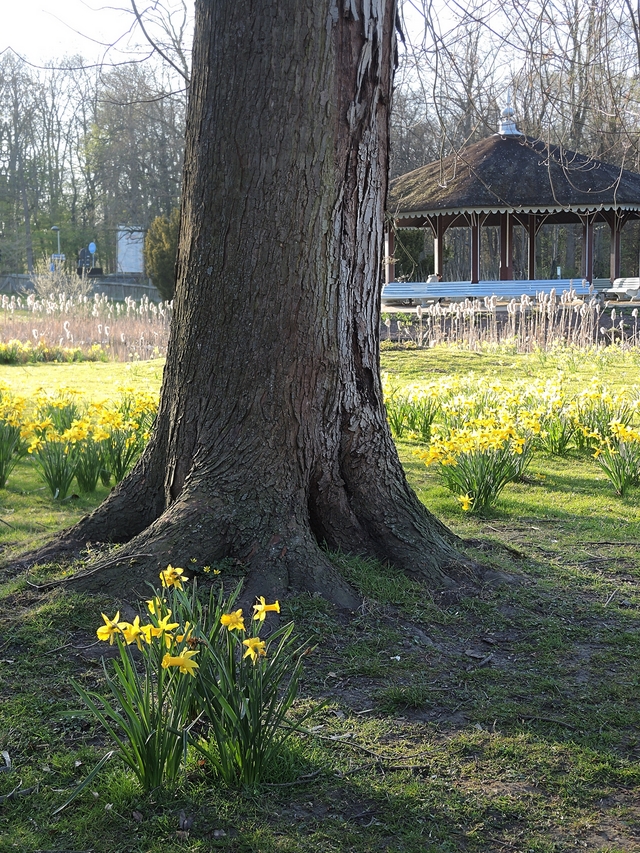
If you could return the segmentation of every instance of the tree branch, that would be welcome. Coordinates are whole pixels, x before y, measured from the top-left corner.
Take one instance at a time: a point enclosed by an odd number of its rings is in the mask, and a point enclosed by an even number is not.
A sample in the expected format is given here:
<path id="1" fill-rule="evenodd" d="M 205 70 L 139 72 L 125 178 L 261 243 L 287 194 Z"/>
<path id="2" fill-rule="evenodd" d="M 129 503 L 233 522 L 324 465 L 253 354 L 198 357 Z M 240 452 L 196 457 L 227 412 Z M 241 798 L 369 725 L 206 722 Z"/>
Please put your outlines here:
<path id="1" fill-rule="evenodd" d="M 145 37 L 154 50 L 179 74 L 189 83 L 189 76 L 155 43 L 147 31 L 142 18 L 137 8 L 135 0 L 131 0 L 132 8 L 137 21 Z"/>

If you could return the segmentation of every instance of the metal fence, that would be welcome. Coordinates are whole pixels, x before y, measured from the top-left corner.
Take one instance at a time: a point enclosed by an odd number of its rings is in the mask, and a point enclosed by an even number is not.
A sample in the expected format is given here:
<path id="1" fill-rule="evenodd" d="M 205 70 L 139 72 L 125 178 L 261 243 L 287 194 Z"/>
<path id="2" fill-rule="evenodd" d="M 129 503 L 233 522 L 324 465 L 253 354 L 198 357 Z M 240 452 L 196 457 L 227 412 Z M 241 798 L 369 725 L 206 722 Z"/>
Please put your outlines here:
<path id="1" fill-rule="evenodd" d="M 128 297 L 139 300 L 146 295 L 152 302 L 161 302 L 162 298 L 159 292 L 149 279 L 132 280 L 123 276 L 114 275 L 90 278 L 94 293 L 105 294 L 112 300 L 121 301 Z M 0 276 L 0 293 L 13 294 L 21 294 L 34 289 L 33 281 L 28 274 L 5 274 Z"/>

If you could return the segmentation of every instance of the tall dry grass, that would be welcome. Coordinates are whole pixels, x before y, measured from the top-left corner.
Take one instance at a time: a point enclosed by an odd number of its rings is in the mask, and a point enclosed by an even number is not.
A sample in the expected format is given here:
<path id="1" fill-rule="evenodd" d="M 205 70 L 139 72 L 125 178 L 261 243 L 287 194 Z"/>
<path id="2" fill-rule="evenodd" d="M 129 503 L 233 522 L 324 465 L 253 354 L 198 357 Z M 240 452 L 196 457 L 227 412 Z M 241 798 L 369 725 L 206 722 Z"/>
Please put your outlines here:
<path id="1" fill-rule="evenodd" d="M 417 306 L 412 313 L 396 314 L 397 338 L 423 348 L 445 344 L 475 351 L 487 346 L 507 346 L 517 352 L 547 351 L 562 346 L 585 348 L 616 343 L 623 347 L 640 347 L 637 307 L 624 313 L 620 307 L 610 306 L 597 296 L 581 299 L 572 289 L 559 295 L 540 293 L 535 299 L 525 295 L 506 304 L 498 303 L 496 296 L 446 304 L 436 303 L 426 307 Z M 112 300 L 104 294 L 96 294 L 92 297 L 78 292 L 51 291 L 44 287 L 38 292 L 20 296 L 2 294 L 0 305 L 0 342 L 6 343 L 13 340 L 57 347 L 79 348 L 85 352 L 99 345 L 109 359 L 119 361 L 144 360 L 165 356 L 173 307 L 172 302 L 154 303 L 144 296 L 139 302 L 129 297 L 122 302 Z M 385 314 L 382 339 L 392 339 L 392 315 Z"/>
<path id="2" fill-rule="evenodd" d="M 506 346 L 523 353 L 556 348 L 562 346 L 585 348 L 610 344 L 615 341 L 620 346 L 637 347 L 640 343 L 637 308 L 633 308 L 630 313 L 623 313 L 620 308 L 612 307 L 595 295 L 583 301 L 571 289 L 558 296 L 555 292 L 538 294 L 535 299 L 525 295 L 501 305 L 495 296 L 446 304 L 436 303 L 426 307 L 417 306 L 412 314 L 400 314 L 396 317 L 399 341 L 412 341 L 417 347 L 429 347 L 446 344 L 472 350 L 478 350 L 489 345 Z M 386 314 L 385 321 L 387 331 L 383 338 L 391 339 L 392 326 L 391 317 Z"/>
<path id="3" fill-rule="evenodd" d="M 143 360 L 165 356 L 172 313 L 172 302 L 154 304 L 146 296 L 138 301 L 128 297 L 123 303 L 112 300 L 104 294 L 90 296 L 59 291 L 41 294 L 33 293 L 23 296 L 2 296 L 0 315 L 0 341 L 7 342 L 13 340 L 64 347 L 79 348 L 85 352 L 98 344 L 109 358 L 117 361 Z"/>

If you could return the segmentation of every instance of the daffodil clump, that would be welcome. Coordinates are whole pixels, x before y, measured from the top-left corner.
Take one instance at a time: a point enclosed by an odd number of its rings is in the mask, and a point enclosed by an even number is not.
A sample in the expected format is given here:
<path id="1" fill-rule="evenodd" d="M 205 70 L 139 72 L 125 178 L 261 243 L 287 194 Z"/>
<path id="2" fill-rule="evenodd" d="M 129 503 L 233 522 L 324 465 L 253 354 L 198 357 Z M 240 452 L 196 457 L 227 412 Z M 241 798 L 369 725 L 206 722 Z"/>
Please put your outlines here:
<path id="1" fill-rule="evenodd" d="M 474 420 L 459 428 L 452 429 L 445 435 L 435 435 L 426 452 L 419 454 L 426 465 L 437 465 L 438 472 L 445 484 L 456 495 L 463 511 L 478 512 L 493 505 L 506 484 L 520 478 L 530 461 L 532 446 L 531 439 L 517 428 L 517 424 L 505 411 L 498 416 Z"/>
<path id="2" fill-rule="evenodd" d="M 199 649 L 193 637 L 193 626 L 184 620 L 180 601 L 154 590 L 154 594 L 146 603 L 146 617 L 136 615 L 132 621 L 121 620 L 119 610 L 113 617 L 102 613 L 103 624 L 98 627 L 96 633 L 100 641 L 117 646 L 119 655 L 111 667 L 103 660 L 104 677 L 107 688 L 107 695 L 87 690 L 75 682 L 74 687 L 96 719 L 100 722 L 115 743 L 124 762 L 133 772 L 144 789 L 150 791 L 165 783 L 174 783 L 184 769 L 187 753 L 188 734 L 194 718 L 194 680 L 198 667 L 197 657 Z M 161 574 L 174 579 L 166 589 L 181 585 L 183 570 L 170 567 Z"/>
<path id="3" fill-rule="evenodd" d="M 631 428 L 615 418 L 608 425 L 609 434 L 601 438 L 600 443 L 593 455 L 597 464 L 605 474 L 615 489 L 618 495 L 624 497 L 630 487 L 640 485 L 640 430 Z"/>
<path id="4" fill-rule="evenodd" d="M 101 346 L 96 344 L 84 350 L 79 347 L 72 347 L 47 343 L 41 339 L 36 343 L 14 339 L 0 342 L 0 364 L 20 364 L 50 362 L 66 363 L 79 362 L 104 362 L 108 360 L 108 354 Z"/>
<path id="5" fill-rule="evenodd" d="M 115 742 L 126 765 L 132 770 L 146 791 L 176 780 L 184 769 L 189 746 L 198 752 L 226 784 L 236 787 L 254 787 L 259 784 L 287 737 L 296 729 L 285 718 L 297 695 L 301 673 L 301 657 L 309 649 L 292 641 L 293 623 L 271 628 L 265 639 L 259 636 L 270 614 L 280 614 L 279 601 L 269 602 L 259 597 L 248 620 L 235 605 L 241 586 L 225 599 L 222 587 L 203 602 L 182 568 L 169 566 L 160 573 L 161 589 L 154 589 L 143 616 L 137 614 L 132 621 L 121 620 L 119 611 L 113 616 L 104 614 L 96 633 L 99 641 L 117 646 L 119 655 L 112 668 L 103 660 L 107 696 L 74 684 L 83 701 Z M 191 733 L 195 720 L 201 721 L 198 738 Z"/>
<path id="6" fill-rule="evenodd" d="M 123 389 L 119 401 L 106 403 L 85 401 L 80 394 L 72 389 L 62 389 L 55 395 L 39 394 L 34 413 L 28 417 L 23 406 L 20 414 L 20 437 L 32 461 L 53 497 L 61 500 L 66 497 L 75 478 L 80 492 L 89 493 L 95 491 L 99 479 L 107 486 L 112 479 L 119 483 L 141 453 L 148 439 L 157 407 L 157 400 L 149 394 L 135 392 L 131 389 Z"/>
<path id="7" fill-rule="evenodd" d="M 494 379 L 455 376 L 418 386 L 396 387 L 386 376 L 383 383 L 388 420 L 394 437 L 429 445 L 417 453 L 426 464 L 437 466 L 438 473 L 454 494 L 463 510 L 475 512 L 492 505 L 508 482 L 520 479 L 534 452 L 563 456 L 569 453 L 592 454 L 620 495 L 634 482 L 636 441 L 628 431 L 621 440 L 621 427 L 631 431 L 640 418 L 640 389 L 632 388 L 615 395 L 597 379 L 581 391 L 569 390 L 564 375 L 560 372 L 556 381 L 517 381 L 508 385 Z M 427 411 L 420 429 L 417 413 L 421 405 Z"/>
<path id="8" fill-rule="evenodd" d="M 203 659 L 198 682 L 206 718 L 210 721 L 210 738 L 199 743 L 197 748 L 229 786 L 254 789 L 266 775 L 281 751 L 285 741 L 297 728 L 286 719 L 297 695 L 302 671 L 302 658 L 309 648 L 296 642 L 292 635 L 293 622 L 274 628 L 270 625 L 268 635 L 263 639 L 260 635 L 272 613 L 280 614 L 280 602 L 267 603 L 264 597 L 259 597 L 249 616 L 234 607 L 236 597 L 235 593 L 225 604 L 219 617 L 220 632 L 208 644 L 208 655 Z"/>
<path id="9" fill-rule="evenodd" d="M 106 470 L 114 479 L 116 483 L 122 480 L 142 451 L 148 440 L 157 409 L 157 398 L 150 394 L 129 387 L 121 389 L 121 399 L 115 408 L 108 405 L 96 406 L 96 415 L 99 425 L 109 434 L 104 441 L 106 465 Z"/>
<path id="10" fill-rule="evenodd" d="M 436 385 L 432 384 L 425 387 L 411 386 L 402 392 L 387 385 L 388 390 L 385 402 L 387 417 L 393 435 L 397 438 L 402 438 L 406 431 L 407 437 L 427 443 L 430 438 L 432 425 L 440 410 L 441 403 Z"/>
<path id="11" fill-rule="evenodd" d="M 23 419 L 27 403 L 26 399 L 13 395 L 8 389 L 0 387 L 0 488 L 4 488 L 8 478 L 17 463 L 27 453 L 27 445 L 21 434 Z"/>
<path id="12" fill-rule="evenodd" d="M 564 455 L 572 445 L 576 429 L 576 425 L 571 408 L 571 397 L 565 393 L 562 383 L 555 383 L 548 381 L 543 384 L 539 383 L 526 385 L 514 390 L 510 399 L 510 404 L 521 423 L 529 425 L 535 436 L 535 448 L 554 455 Z"/>
<path id="13" fill-rule="evenodd" d="M 442 412 L 442 405 L 452 393 L 452 389 L 460 386 L 456 377 L 434 382 L 410 385 L 402 389 L 398 388 L 385 373 L 382 378 L 386 413 L 392 434 L 396 438 L 406 438 L 423 442 L 429 442 L 433 423 Z"/>
<path id="14" fill-rule="evenodd" d="M 613 394 L 595 378 L 589 387 L 582 391 L 571 403 L 572 416 L 576 424 L 576 445 L 578 450 L 584 452 L 592 452 L 600 447 L 602 440 L 607 438 L 616 439 L 609 424 L 618 422 L 628 427 L 639 413 L 640 399 L 637 388 L 630 393 Z"/>

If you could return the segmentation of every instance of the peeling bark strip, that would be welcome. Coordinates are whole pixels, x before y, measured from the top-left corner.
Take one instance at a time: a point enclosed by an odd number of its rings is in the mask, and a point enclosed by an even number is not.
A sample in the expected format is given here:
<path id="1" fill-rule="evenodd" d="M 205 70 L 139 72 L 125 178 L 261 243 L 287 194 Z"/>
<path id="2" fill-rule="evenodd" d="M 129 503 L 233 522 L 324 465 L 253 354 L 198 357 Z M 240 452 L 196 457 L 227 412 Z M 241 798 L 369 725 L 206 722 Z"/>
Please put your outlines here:
<path id="1" fill-rule="evenodd" d="M 129 541 L 122 553 L 154 553 L 157 559 L 148 573 L 169 562 L 182 566 L 193 558 L 202 565 L 232 555 L 246 562 L 252 588 L 275 595 L 289 588 L 314 590 L 349 606 L 356 600 L 336 577 L 321 545 L 379 557 L 432 580 L 442 580 L 441 565 L 456 558 L 448 531 L 428 513 L 409 489 L 386 423 L 379 373 L 378 327 L 395 13 L 395 0 L 233 0 L 199 1 L 196 10 L 196 33 L 187 130 L 184 190 L 175 310 L 156 431 L 139 465 L 102 507 L 68 533 L 65 542 L 105 540 Z M 132 568 L 115 582 L 130 584 Z"/>

